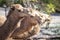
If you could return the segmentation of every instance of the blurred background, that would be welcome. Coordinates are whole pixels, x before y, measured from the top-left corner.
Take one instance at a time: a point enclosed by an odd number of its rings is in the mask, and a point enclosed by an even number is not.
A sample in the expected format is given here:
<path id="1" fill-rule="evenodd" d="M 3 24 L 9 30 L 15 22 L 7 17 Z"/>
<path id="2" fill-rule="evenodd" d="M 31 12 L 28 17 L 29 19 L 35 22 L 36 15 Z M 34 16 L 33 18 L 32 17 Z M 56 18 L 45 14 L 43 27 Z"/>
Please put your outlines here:
<path id="1" fill-rule="evenodd" d="M 32 7 L 36 9 L 43 10 L 49 13 L 56 11 L 58 11 L 59 13 L 60 9 L 60 0 L 52 0 L 54 1 L 50 0 L 0 0 L 0 7 L 6 7 L 4 6 L 8 7 L 12 5 L 10 4 L 17 4 L 18 3 L 24 6 L 25 7 Z"/>
<path id="2" fill-rule="evenodd" d="M 49 29 L 42 29 L 44 28 L 41 29 L 42 33 L 40 34 L 44 34 L 55 35 L 60 35 L 60 0 L 0 0 L 0 15 L 2 15 L 6 16 L 8 13 L 9 9 L 12 4 L 20 4 L 24 7 L 30 7 L 37 10 L 42 12 L 43 13 L 50 15 L 52 17 L 51 21 L 52 20 L 49 26 Z M 60 40 L 60 39 L 59 38 L 59 40 Z"/>

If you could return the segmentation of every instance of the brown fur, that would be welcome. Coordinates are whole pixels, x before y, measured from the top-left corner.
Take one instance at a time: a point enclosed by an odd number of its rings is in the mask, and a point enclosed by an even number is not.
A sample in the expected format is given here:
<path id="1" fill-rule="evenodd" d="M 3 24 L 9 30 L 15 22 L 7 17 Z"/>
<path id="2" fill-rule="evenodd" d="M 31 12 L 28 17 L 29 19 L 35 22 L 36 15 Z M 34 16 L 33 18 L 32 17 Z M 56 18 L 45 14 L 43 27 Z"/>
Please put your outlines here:
<path id="1" fill-rule="evenodd" d="M 31 15 L 27 14 L 28 12 L 25 12 L 23 9 L 23 13 L 24 13 L 28 15 L 26 16 L 25 16 L 23 20 L 22 19 L 20 27 L 15 30 L 11 36 L 11 38 L 23 38 L 25 40 L 24 38 L 27 38 L 36 34 L 39 33 L 40 29 L 38 22 L 35 18 L 36 17 L 31 16 Z M 29 34 L 30 33 L 32 34 Z"/>
<path id="2" fill-rule="evenodd" d="M 11 38 L 14 38 L 15 39 L 15 38 L 23 38 L 25 40 L 24 38 L 27 38 L 30 37 L 36 34 L 39 33 L 40 30 L 39 24 L 43 24 L 45 21 L 44 21 L 45 19 L 43 20 L 43 17 L 40 16 L 41 18 L 40 19 L 38 15 L 37 16 L 36 15 L 34 17 L 32 17 L 29 15 L 24 17 L 24 19 L 21 21 L 21 24 L 20 27 L 16 29 L 16 30 L 13 32 L 13 34 L 11 35 Z M 25 11 L 24 13 L 29 13 Z M 42 16 L 44 16 L 43 14 Z M 20 9 L 19 9 L 20 10 Z M 43 21 L 43 22 L 42 22 Z"/>
<path id="3" fill-rule="evenodd" d="M 40 29 L 40 27 L 35 25 L 39 24 L 38 23 L 36 19 L 33 18 L 35 17 L 32 17 L 28 15 L 29 16 L 24 17 L 24 18 L 21 22 L 21 24 L 19 28 L 17 28 L 11 36 L 13 38 L 24 38 L 22 39 L 27 38 L 36 34 L 39 33 Z M 29 32 L 29 33 L 28 34 L 28 32 Z M 29 34 L 30 33 L 32 34 Z"/>
<path id="4" fill-rule="evenodd" d="M 39 33 L 40 29 L 39 29 L 40 27 L 38 26 L 38 23 L 37 20 L 33 17 L 27 14 L 28 14 L 23 12 L 23 10 L 21 10 L 20 9 L 18 10 L 18 8 L 16 8 L 16 6 L 12 6 L 11 10 L 9 12 L 8 16 L 7 16 L 7 19 L 4 24 L 1 26 L 1 28 L 0 28 L 0 40 L 4 40 L 8 38 L 10 34 L 15 29 L 18 22 L 21 18 L 25 18 L 21 21 L 21 24 L 20 27 L 15 30 L 14 33 L 11 35 L 12 38 L 16 37 L 21 38 L 21 35 L 22 35 L 22 38 L 27 38 L 33 35 L 35 35 L 35 34 Z M 20 35 L 19 37 L 18 35 Z M 16 33 L 14 34 L 14 33 Z M 20 10 L 20 11 L 19 10 Z M 29 34 L 30 33 L 30 34 Z M 23 34 L 23 35 L 22 34 Z"/>
<path id="5" fill-rule="evenodd" d="M 8 38 L 9 34 L 16 28 L 16 25 L 19 20 L 20 19 L 24 17 L 25 16 L 26 16 L 24 13 L 20 12 L 15 8 L 16 9 L 12 8 L 13 9 L 15 9 L 11 11 L 11 15 L 10 13 L 8 17 L 7 18 L 7 19 L 3 25 L 1 26 L 0 31 L 0 40 L 4 40 Z M 20 15 L 20 13 L 21 13 L 21 14 Z"/>
<path id="6" fill-rule="evenodd" d="M 43 26 L 41 27 L 45 27 L 48 28 L 52 18 L 50 18 L 52 17 L 47 14 L 42 13 L 44 12 L 38 12 L 40 11 L 30 8 L 26 8 L 24 9 L 28 11 L 30 15 L 34 16 L 36 18 L 40 25 L 40 27 Z M 45 25 L 46 26 L 44 26 L 44 25 Z"/>

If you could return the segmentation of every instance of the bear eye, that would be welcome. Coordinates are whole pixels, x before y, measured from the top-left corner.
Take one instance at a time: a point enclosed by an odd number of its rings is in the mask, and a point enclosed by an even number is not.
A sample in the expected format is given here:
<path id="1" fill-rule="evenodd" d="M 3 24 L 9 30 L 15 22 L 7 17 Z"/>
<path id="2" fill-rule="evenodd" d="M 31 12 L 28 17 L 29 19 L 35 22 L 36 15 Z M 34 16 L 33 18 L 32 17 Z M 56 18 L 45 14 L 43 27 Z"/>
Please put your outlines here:
<path id="1" fill-rule="evenodd" d="M 21 12 L 21 10 L 17 10 L 20 12 Z"/>
<path id="2" fill-rule="evenodd" d="M 15 9 L 14 5 L 11 9 L 11 10 L 15 10 Z"/>

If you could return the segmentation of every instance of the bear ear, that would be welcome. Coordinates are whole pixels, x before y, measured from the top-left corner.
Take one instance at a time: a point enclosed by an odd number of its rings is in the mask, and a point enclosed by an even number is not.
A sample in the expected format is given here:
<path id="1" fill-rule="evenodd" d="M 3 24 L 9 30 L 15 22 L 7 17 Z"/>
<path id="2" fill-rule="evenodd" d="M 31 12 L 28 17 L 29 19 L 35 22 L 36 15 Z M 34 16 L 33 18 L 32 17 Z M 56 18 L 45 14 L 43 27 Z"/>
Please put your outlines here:
<path id="1" fill-rule="evenodd" d="M 13 7 L 12 5 L 11 10 L 13 10 L 14 12 L 15 9 L 14 5 Z"/>

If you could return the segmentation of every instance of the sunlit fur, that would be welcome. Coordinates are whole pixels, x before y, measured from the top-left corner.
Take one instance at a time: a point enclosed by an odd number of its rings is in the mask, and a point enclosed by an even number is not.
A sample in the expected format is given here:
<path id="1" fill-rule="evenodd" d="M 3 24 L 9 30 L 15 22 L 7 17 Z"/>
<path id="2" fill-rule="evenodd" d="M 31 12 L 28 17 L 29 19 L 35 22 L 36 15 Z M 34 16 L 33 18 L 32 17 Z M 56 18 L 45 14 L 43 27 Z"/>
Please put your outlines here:
<path id="1" fill-rule="evenodd" d="M 3 25 L 6 19 L 6 17 L 2 15 L 0 15 L 0 27 Z"/>
<path id="2" fill-rule="evenodd" d="M 11 32 L 12 34 L 12 32 L 16 27 L 16 26 L 20 19 L 21 19 L 25 16 L 27 16 L 25 13 L 21 12 L 18 11 L 15 7 L 16 6 L 12 6 L 11 10 L 9 10 L 7 19 L 4 23 L 0 28 L 0 40 L 6 40 L 9 36 Z M 10 13 L 11 13 L 11 14 L 10 15 Z M 20 13 L 21 13 L 21 14 L 20 15 Z"/>
<path id="3" fill-rule="evenodd" d="M 51 16 L 47 14 L 44 14 L 44 13 L 40 11 L 40 12 L 37 10 L 30 8 L 23 8 L 28 11 L 28 13 L 36 18 L 37 18 L 37 15 L 40 19 L 40 24 L 43 28 L 44 25 L 46 25 L 45 28 L 47 25 L 48 23 L 48 26 L 51 21 Z"/>
<path id="4" fill-rule="evenodd" d="M 25 13 L 24 9 L 22 12 L 26 14 L 28 15 L 23 17 L 24 18 L 21 22 L 20 27 L 16 28 L 16 31 L 15 29 L 11 36 L 11 38 L 15 39 L 16 38 L 21 38 L 25 40 L 26 39 L 30 37 L 39 33 L 40 31 L 39 23 L 38 22 L 35 18 L 36 17 L 34 17 L 30 15 L 29 16 L 27 10 L 26 13 Z M 20 10 L 19 8 L 18 10 Z M 21 14 L 21 13 L 20 12 L 20 14 Z"/>

